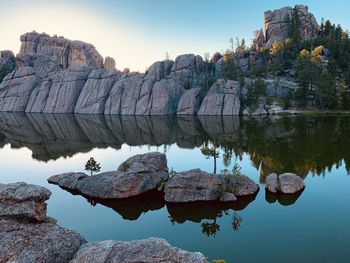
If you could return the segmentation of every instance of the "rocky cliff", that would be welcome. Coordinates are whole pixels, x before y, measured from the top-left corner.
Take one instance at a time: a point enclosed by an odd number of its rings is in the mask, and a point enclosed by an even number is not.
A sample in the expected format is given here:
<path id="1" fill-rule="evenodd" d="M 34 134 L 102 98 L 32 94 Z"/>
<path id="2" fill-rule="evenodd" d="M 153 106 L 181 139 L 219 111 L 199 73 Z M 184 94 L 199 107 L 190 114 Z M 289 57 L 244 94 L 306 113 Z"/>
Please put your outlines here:
<path id="1" fill-rule="evenodd" d="M 21 46 L 19 54 L 15 57 L 12 52 L 4 51 L 0 52 L 0 74 L 6 75 L 0 85 L 0 111 L 18 111 L 52 113 L 117 114 L 124 115 L 163 115 L 168 114 L 189 115 L 220 115 L 265 114 L 276 112 L 263 98 L 258 100 L 259 104 L 255 109 L 247 108 L 243 101 L 256 80 L 246 78 L 242 81 L 229 80 L 225 73 L 227 66 L 223 56 L 217 52 L 210 61 L 204 61 L 201 56 L 190 54 L 180 55 L 174 61 L 168 60 L 154 62 L 145 73 L 115 70 L 115 60 L 108 56 L 104 60 L 93 45 L 79 41 L 72 41 L 65 38 L 32 32 L 21 36 Z M 265 30 L 257 31 L 251 48 L 234 54 L 234 59 L 238 69 L 246 77 L 252 68 L 261 68 L 266 62 L 256 51 L 264 47 L 269 49 L 275 40 L 284 41 L 288 36 L 292 21 L 296 13 L 302 41 L 313 37 L 318 33 L 318 26 L 315 17 L 309 13 L 306 6 L 298 5 L 293 8 L 289 7 L 265 12 Z M 265 80 L 267 87 L 265 96 L 286 97 L 298 88 L 291 78 L 276 78 L 271 77 Z"/>

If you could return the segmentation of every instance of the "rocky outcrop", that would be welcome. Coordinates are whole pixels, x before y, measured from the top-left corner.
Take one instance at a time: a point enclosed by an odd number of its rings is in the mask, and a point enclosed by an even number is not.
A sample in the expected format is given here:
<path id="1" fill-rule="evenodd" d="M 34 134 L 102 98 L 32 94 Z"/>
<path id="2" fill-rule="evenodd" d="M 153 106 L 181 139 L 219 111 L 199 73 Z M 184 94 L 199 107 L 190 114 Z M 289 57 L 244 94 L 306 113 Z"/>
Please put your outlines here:
<path id="1" fill-rule="evenodd" d="M 136 115 L 163 115 L 176 113 L 178 102 L 182 92 L 182 88 L 177 80 L 169 78 L 163 79 L 154 83 L 154 80 L 149 79 L 140 74 L 137 74 L 132 76 L 120 79 L 113 87 L 110 92 L 108 99 L 107 99 L 104 113 L 107 114 Z"/>
<path id="2" fill-rule="evenodd" d="M 52 76 L 41 83 L 41 85 L 36 87 L 31 94 L 30 99 L 26 108 L 26 112 L 62 113 L 73 113 L 76 105 L 78 98 L 91 71 L 89 68 L 75 66 L 57 73 L 52 74 Z"/>
<path id="3" fill-rule="evenodd" d="M 315 18 L 314 15 L 308 12 L 308 7 L 303 5 L 296 5 L 294 8 L 290 7 L 286 7 L 272 11 L 266 11 L 264 14 L 264 23 L 266 43 L 265 46 L 267 48 L 271 48 L 273 42 L 277 40 L 283 43 L 285 39 L 289 36 L 292 21 L 294 13 L 298 17 L 298 21 L 301 40 L 306 40 L 317 36 L 318 31 L 319 27 Z"/>
<path id="4" fill-rule="evenodd" d="M 219 79 L 210 89 L 208 93 L 203 100 L 198 112 L 198 115 L 239 115 L 240 111 L 240 100 L 239 95 L 240 89 L 240 85 L 238 81 L 227 80 Z"/>
<path id="5" fill-rule="evenodd" d="M 77 253 L 71 263 L 96 263 L 119 262 L 128 263 L 139 262 L 150 263 L 171 262 L 178 263 L 182 262 L 193 263 L 203 263 L 207 262 L 203 254 L 196 252 L 188 252 L 172 246 L 165 240 L 160 238 L 148 238 L 148 239 L 125 242 L 126 241 L 110 241 L 94 242 L 83 245 Z"/>
<path id="6" fill-rule="evenodd" d="M 75 114 L 76 113 L 103 114 L 105 109 L 105 105 L 110 91 L 113 86 L 120 76 L 116 71 L 106 71 L 98 69 L 92 71 L 89 76 L 80 93 L 76 104 L 74 110 Z"/>
<path id="7" fill-rule="evenodd" d="M 305 185 L 303 179 L 295 174 L 291 173 L 286 173 L 279 175 L 278 175 L 274 173 L 269 175 L 268 175 L 265 182 L 266 188 L 269 192 L 274 193 L 281 192 L 279 193 L 288 194 L 294 194 L 304 189 Z"/>
<path id="8" fill-rule="evenodd" d="M 264 47 L 265 43 L 265 38 L 264 33 L 262 29 L 259 30 L 255 32 L 255 37 L 254 37 L 252 45 L 252 49 L 258 51 L 262 48 Z"/>
<path id="9" fill-rule="evenodd" d="M 116 71 L 116 63 L 114 59 L 115 58 L 110 57 L 106 57 L 104 60 L 103 69 L 107 70 L 108 71 L 113 70 L 111 71 Z"/>
<path id="10" fill-rule="evenodd" d="M 60 65 L 65 69 L 74 66 L 85 66 L 99 68 L 103 68 L 103 58 L 97 51 L 93 45 L 84 42 L 78 41 L 73 41 L 60 37 L 55 36 L 51 37 L 45 33 L 41 34 L 34 32 L 24 34 L 20 38 L 21 42 L 20 55 L 30 54 L 39 55 L 44 55 L 49 56 L 55 58 L 56 62 Z"/>
<path id="11" fill-rule="evenodd" d="M 36 221 L 46 221 L 46 205 L 45 201 L 48 200 L 51 195 L 50 191 L 43 187 L 33 185 L 29 185 L 25 183 L 16 183 L 12 184 L 0 184 L 0 217 L 5 217 L 25 219 Z"/>
<path id="12" fill-rule="evenodd" d="M 33 69 L 34 68 L 27 67 L 14 71 L 6 76 L 3 80 L 0 85 L 0 111 L 24 111 L 26 107 L 28 101 L 33 90 L 38 84 L 38 80 Z"/>
<path id="13" fill-rule="evenodd" d="M 195 169 L 191 170 L 178 173 L 170 177 L 169 181 L 165 185 L 164 191 L 165 193 L 165 202 L 182 202 L 205 201 L 214 201 L 220 199 L 220 188 L 221 182 L 218 176 L 214 174 L 209 173 L 202 171 L 199 169 Z"/>
<path id="14" fill-rule="evenodd" d="M 193 88 L 195 89 L 191 89 L 184 92 L 180 99 L 177 108 L 177 112 L 175 112 L 179 115 L 194 115 L 197 113 L 200 106 L 201 100 L 201 89 L 199 88 Z"/>
<path id="15" fill-rule="evenodd" d="M 154 152 L 135 156 L 130 158 L 121 164 L 117 171 L 107 172 L 91 176 L 81 173 L 69 173 L 53 176 L 48 179 L 48 183 L 57 184 L 63 188 L 78 192 L 89 197 L 109 199 L 117 199 L 126 198 L 139 195 L 148 191 L 155 189 L 167 180 L 169 175 L 168 173 L 167 162 L 164 154 Z"/>
<path id="16" fill-rule="evenodd" d="M 152 64 L 146 72 L 145 77 L 147 79 L 152 79 L 150 80 L 158 81 L 165 78 L 169 75 L 171 70 L 174 63 L 173 61 L 169 60 L 165 60 L 163 61 L 158 61 Z"/>
<path id="17" fill-rule="evenodd" d="M 251 195 L 255 194 L 260 188 L 249 178 L 243 175 L 238 176 L 226 175 L 218 175 L 201 171 L 199 168 L 187 171 L 181 172 L 171 176 L 168 182 L 166 182 L 164 190 L 165 194 L 164 198 L 166 202 L 179 203 L 201 201 L 236 201 L 237 197 Z"/>
<path id="18" fill-rule="evenodd" d="M 0 184 L 0 262 L 23 262 L 34 263 L 38 262 L 59 263 L 65 263 L 70 261 L 78 250 L 80 246 L 86 242 L 79 234 L 62 228 L 55 223 L 55 220 L 46 216 L 46 206 L 45 201 L 50 197 L 51 192 L 43 187 L 21 183 L 14 183 L 12 184 Z"/>

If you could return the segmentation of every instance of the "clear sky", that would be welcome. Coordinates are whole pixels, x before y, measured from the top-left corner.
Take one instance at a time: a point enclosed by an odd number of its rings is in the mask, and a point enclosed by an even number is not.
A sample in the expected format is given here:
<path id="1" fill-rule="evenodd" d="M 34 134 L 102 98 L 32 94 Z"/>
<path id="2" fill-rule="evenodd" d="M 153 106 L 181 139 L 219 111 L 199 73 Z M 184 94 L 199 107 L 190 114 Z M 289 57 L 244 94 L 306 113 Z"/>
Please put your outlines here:
<path id="1" fill-rule="evenodd" d="M 212 54 L 216 51 L 222 51 L 228 47 L 228 41 L 230 37 L 245 38 L 250 43 L 254 31 L 263 27 L 263 14 L 265 10 L 275 9 L 285 6 L 299 4 L 307 5 L 318 21 L 323 17 L 337 24 L 341 24 L 343 28 L 350 29 L 350 0 L 342 0 L 325 1 L 317 0 L 301 1 L 287 0 L 135 0 L 94 0 L 77 0 L 73 1 L 63 0 L 56 1 L 50 0 L 0 0 L 0 36 L 0 50 L 10 49 L 17 53 L 20 45 L 19 36 L 25 32 L 34 31 L 60 35 L 73 40 L 81 40 L 93 44 L 103 56 L 111 56 L 115 58 L 118 70 L 128 67 L 132 70 L 144 71 L 153 61 L 165 59 L 166 50 L 173 60 L 179 54 L 191 53 L 202 55 L 206 52 Z"/>

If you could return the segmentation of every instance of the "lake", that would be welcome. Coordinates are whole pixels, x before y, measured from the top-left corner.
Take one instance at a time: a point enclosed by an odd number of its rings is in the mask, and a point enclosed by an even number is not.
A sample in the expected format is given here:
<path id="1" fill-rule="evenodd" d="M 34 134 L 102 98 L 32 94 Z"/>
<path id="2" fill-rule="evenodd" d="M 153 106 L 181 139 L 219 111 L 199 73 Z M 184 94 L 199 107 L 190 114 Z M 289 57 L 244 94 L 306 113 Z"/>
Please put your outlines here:
<path id="1" fill-rule="evenodd" d="M 61 226 L 79 232 L 89 241 L 112 239 L 121 240 L 141 239 L 153 236 L 165 238 L 170 244 L 191 251 L 200 251 L 210 259 L 225 259 L 227 263 L 266 262 L 350 262 L 350 175 L 350 116 L 288 116 L 242 118 L 238 117 L 212 117 L 140 116 L 58 115 L 0 113 L 0 143 L 1 183 L 23 181 L 44 186 L 52 190 L 52 196 L 48 202 L 48 214 L 56 219 Z M 199 168 L 213 172 L 213 159 L 206 159 L 199 149 L 204 145 L 214 145 L 220 152 L 220 157 L 217 161 L 217 170 L 231 169 L 236 161 L 242 168 L 242 172 L 260 185 L 260 190 L 256 196 L 239 199 L 236 203 L 223 205 L 213 204 L 166 205 L 160 193 L 151 193 L 125 201 L 109 201 L 89 200 L 47 183 L 47 178 L 55 174 L 72 171 L 77 172 L 84 171 L 85 162 L 92 156 L 102 165 L 102 172 L 116 169 L 125 159 L 136 154 L 152 151 L 164 152 L 167 156 L 169 169 L 177 171 Z M 264 179 L 271 173 L 293 172 L 305 179 L 306 189 L 301 193 L 289 196 L 265 194 Z"/>

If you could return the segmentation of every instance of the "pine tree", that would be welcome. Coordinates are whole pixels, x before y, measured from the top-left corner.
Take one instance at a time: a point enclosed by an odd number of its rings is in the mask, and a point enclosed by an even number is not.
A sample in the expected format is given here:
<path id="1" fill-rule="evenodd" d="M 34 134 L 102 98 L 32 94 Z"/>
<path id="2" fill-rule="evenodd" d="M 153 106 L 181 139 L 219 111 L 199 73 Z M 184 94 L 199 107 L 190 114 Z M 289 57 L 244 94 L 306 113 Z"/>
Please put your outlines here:
<path id="1" fill-rule="evenodd" d="M 93 172 L 99 172 L 101 168 L 99 162 L 98 164 L 92 156 L 86 163 L 85 165 L 85 169 L 86 171 L 90 171 L 90 172 L 92 176 Z"/>

